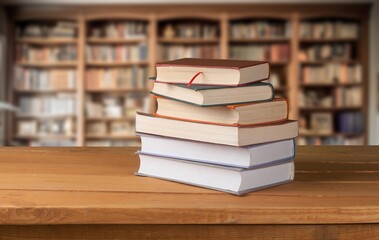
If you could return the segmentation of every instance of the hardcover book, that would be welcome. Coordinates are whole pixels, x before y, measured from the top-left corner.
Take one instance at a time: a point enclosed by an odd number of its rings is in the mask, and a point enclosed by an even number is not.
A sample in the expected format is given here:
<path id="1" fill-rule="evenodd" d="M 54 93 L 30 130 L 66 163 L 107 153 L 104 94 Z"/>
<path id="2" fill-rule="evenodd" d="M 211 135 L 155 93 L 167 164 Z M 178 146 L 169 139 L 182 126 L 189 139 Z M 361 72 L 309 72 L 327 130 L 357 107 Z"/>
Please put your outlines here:
<path id="1" fill-rule="evenodd" d="M 228 166 L 243 168 L 256 168 L 275 164 L 295 157 L 295 152 L 296 144 L 294 139 L 285 140 L 241 147 L 228 146 L 224 145 L 193 141 L 167 137 L 145 134 L 140 134 L 142 144 L 141 153 L 162 157 L 173 158 L 198 162 Z"/>
<path id="2" fill-rule="evenodd" d="M 136 175 L 153 177 L 213 189 L 238 195 L 281 184 L 291 182 L 294 177 L 294 164 L 292 160 L 284 161 L 276 165 L 257 168 L 248 169 L 228 167 L 216 165 L 182 160 L 148 155 L 139 153 L 140 167 Z"/>
<path id="3" fill-rule="evenodd" d="M 213 85 L 236 86 L 264 80 L 269 78 L 269 63 L 265 61 L 232 60 L 216 59 L 184 58 L 171 61 L 158 63 L 155 65 L 157 70 L 157 82 L 174 83 L 178 83 L 187 84 L 193 81 L 192 84 L 197 85 Z"/>
<path id="4" fill-rule="evenodd" d="M 298 133 L 298 126 L 297 121 L 288 120 L 284 122 L 267 125 L 260 125 L 248 127 L 226 126 L 218 125 L 175 120 L 138 113 L 136 117 L 136 132 L 184 139 L 234 146 L 246 146 L 255 144 L 289 139 L 297 137 Z"/>
<path id="5" fill-rule="evenodd" d="M 227 105 L 243 103 L 267 101 L 271 101 L 274 96 L 274 89 L 270 83 L 258 83 L 235 87 L 200 86 L 196 86 L 194 85 L 188 86 L 184 84 L 170 84 L 155 82 L 151 93 L 155 95 L 190 103 L 203 107 L 208 106 Z"/>
<path id="6" fill-rule="evenodd" d="M 282 98 L 278 98 L 273 101 L 265 102 L 242 104 L 222 106 L 199 107 L 195 105 L 160 97 L 158 97 L 157 100 L 158 107 L 156 113 L 157 116 L 181 120 L 188 120 L 206 123 L 219 124 L 223 125 L 244 126 L 260 124 L 265 124 L 279 122 L 287 120 L 288 114 L 288 105 L 286 100 Z"/>

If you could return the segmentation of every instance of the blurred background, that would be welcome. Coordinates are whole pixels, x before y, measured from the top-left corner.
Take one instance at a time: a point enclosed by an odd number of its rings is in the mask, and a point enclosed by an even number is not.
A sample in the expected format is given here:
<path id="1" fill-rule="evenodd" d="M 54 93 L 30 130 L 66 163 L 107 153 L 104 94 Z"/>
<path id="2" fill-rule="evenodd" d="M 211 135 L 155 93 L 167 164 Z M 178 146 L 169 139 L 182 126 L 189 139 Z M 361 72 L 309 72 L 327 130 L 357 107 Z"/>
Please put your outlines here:
<path id="1" fill-rule="evenodd" d="M 151 85 L 148 78 L 155 75 L 155 62 L 187 57 L 269 60 L 271 64 L 271 79 L 276 95 L 287 98 L 290 106 L 290 118 L 299 120 L 300 127 L 298 145 L 369 145 L 379 144 L 379 3 L 375 1 L 262 1 L 258 0 L 232 1 L 153 1 L 112 0 L 105 2 L 97 0 L 12 0 L 0 2 L 0 145 L 19 146 L 135 146 L 140 144 L 139 138 L 135 136 L 134 120 L 136 111 L 154 111 L 154 101 L 147 96 Z"/>

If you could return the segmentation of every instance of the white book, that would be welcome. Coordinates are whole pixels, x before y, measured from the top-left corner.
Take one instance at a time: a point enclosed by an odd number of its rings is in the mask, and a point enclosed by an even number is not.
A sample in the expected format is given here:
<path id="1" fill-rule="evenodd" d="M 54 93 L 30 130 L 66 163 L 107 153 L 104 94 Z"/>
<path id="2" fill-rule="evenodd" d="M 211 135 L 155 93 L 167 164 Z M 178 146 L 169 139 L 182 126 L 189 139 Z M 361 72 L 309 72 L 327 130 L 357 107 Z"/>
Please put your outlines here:
<path id="1" fill-rule="evenodd" d="M 144 134 L 140 134 L 142 144 L 141 153 L 151 155 L 192 161 L 236 167 L 245 168 L 254 168 L 276 164 L 280 162 L 286 161 L 294 158 L 295 154 L 295 143 L 294 139 L 291 139 L 263 144 L 254 145 L 243 147 L 238 147 L 216 144 L 185 140 Z"/>
<path id="2" fill-rule="evenodd" d="M 239 195 L 249 192 L 281 184 L 287 183 L 292 181 L 294 177 L 294 164 L 292 160 L 284 163 L 267 167 L 250 169 L 237 168 L 215 165 L 162 157 L 140 154 L 140 167 L 136 175 L 144 176 L 148 176 L 203 187 L 217 190 Z"/>

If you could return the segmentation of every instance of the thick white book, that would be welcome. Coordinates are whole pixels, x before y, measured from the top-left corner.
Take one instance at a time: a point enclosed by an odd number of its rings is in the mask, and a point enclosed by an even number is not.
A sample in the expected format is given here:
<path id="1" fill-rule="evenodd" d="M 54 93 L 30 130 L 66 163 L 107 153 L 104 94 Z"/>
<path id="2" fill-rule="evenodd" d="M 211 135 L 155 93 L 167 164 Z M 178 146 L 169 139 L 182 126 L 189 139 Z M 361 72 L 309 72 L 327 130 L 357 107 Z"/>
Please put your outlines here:
<path id="1" fill-rule="evenodd" d="M 242 147 L 238 147 L 216 144 L 172 138 L 145 134 L 140 134 L 142 144 L 141 153 L 163 157 L 180 159 L 206 163 L 222 165 L 243 168 L 254 168 L 273 165 L 279 162 L 292 159 L 295 157 L 295 140 L 291 139 L 280 141 Z"/>
<path id="2" fill-rule="evenodd" d="M 276 165 L 258 168 L 253 168 L 249 169 L 228 167 L 224 166 L 182 160 L 148 155 L 144 154 L 139 154 L 140 160 L 140 168 L 136 174 L 142 176 L 148 176 L 173 181 L 217 190 L 239 195 L 249 192 L 274 186 L 290 182 L 294 180 L 294 162 L 291 160 Z"/>

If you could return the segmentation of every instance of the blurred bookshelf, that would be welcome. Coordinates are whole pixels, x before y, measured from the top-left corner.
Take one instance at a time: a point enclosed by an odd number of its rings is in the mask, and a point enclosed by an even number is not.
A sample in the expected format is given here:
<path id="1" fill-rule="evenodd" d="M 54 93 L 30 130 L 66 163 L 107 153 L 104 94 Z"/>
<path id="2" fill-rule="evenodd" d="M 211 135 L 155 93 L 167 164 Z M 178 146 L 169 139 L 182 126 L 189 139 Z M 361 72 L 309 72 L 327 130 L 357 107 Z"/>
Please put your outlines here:
<path id="1" fill-rule="evenodd" d="M 362 63 L 360 55 L 359 35 L 361 31 L 359 22 L 348 18 L 326 18 L 315 17 L 301 19 L 299 31 L 299 51 L 297 57 L 300 63 L 300 76 L 299 86 L 301 90 L 299 96 L 299 109 L 300 137 L 297 142 L 304 145 L 311 144 L 334 144 L 338 145 L 353 144 L 364 144 L 365 138 L 364 127 L 365 123 L 363 95 L 363 86 Z"/>
<path id="2" fill-rule="evenodd" d="M 21 108 L 20 112 L 9 118 L 8 143 L 12 145 L 55 146 L 132 146 L 141 144 L 134 132 L 135 111 L 154 111 L 155 103 L 148 95 L 151 84 L 147 79 L 155 74 L 154 63 L 184 57 L 245 59 L 254 60 L 268 60 L 271 64 L 270 80 L 274 87 L 276 96 L 286 97 L 289 101 L 290 117 L 299 120 L 300 128 L 298 144 L 316 145 L 338 144 L 367 144 L 368 58 L 368 29 L 367 25 L 369 8 L 367 4 L 340 4 L 336 13 L 331 5 L 287 5 L 283 4 L 266 6 L 249 4 L 231 5 L 216 5 L 160 6 L 110 6 L 106 7 L 90 6 L 78 9 L 70 6 L 54 9 L 43 7 L 39 10 L 26 7 L 14 7 L 10 12 L 10 39 L 14 39 L 10 51 L 13 57 L 9 61 L 9 95 L 13 102 Z"/>

